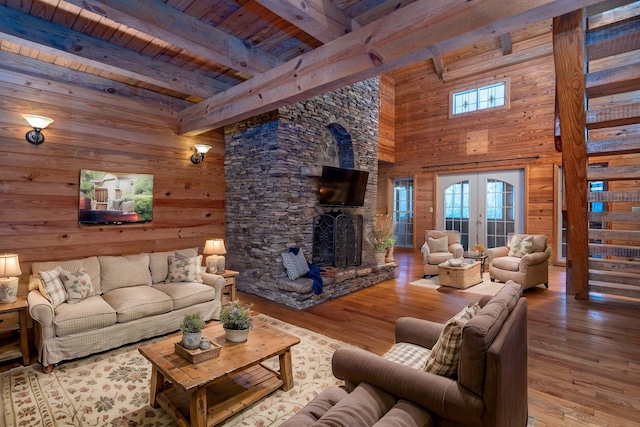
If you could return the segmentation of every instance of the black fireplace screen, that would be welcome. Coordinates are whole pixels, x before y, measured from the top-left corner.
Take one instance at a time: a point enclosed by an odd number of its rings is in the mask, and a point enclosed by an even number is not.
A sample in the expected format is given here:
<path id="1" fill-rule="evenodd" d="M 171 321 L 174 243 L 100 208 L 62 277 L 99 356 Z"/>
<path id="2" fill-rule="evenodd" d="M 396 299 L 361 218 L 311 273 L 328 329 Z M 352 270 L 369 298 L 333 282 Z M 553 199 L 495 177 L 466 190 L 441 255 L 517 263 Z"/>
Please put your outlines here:
<path id="1" fill-rule="evenodd" d="M 360 265 L 362 260 L 362 242 L 363 220 L 362 215 L 347 215 L 340 212 L 331 212 L 314 217 L 313 225 L 313 244 L 312 263 L 321 266 L 343 267 Z"/>

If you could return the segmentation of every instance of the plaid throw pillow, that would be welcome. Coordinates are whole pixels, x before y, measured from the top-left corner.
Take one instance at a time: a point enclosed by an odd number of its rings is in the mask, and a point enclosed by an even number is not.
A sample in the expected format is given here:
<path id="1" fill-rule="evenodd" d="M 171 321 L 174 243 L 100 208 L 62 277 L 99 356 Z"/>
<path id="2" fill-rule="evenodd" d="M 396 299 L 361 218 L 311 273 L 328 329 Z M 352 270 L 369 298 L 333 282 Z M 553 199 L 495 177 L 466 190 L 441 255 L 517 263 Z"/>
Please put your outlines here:
<path id="1" fill-rule="evenodd" d="M 439 375 L 453 378 L 457 373 L 457 369 L 462 336 L 462 329 L 467 322 L 479 311 L 480 307 L 478 303 L 474 301 L 449 320 L 445 325 L 436 343 L 433 347 L 424 369 L 427 372 Z"/>
<path id="2" fill-rule="evenodd" d="M 60 277 L 67 292 L 68 297 L 67 301 L 71 304 L 76 303 L 90 296 L 96 295 L 89 275 L 84 268 L 82 268 L 76 272 L 60 271 Z"/>
<path id="3" fill-rule="evenodd" d="M 40 289 L 41 294 L 48 299 L 54 308 L 65 302 L 67 299 L 67 293 L 60 277 L 61 272 L 64 271 L 59 266 L 54 269 L 49 271 L 42 271 L 38 273 L 42 281 L 44 287 Z"/>

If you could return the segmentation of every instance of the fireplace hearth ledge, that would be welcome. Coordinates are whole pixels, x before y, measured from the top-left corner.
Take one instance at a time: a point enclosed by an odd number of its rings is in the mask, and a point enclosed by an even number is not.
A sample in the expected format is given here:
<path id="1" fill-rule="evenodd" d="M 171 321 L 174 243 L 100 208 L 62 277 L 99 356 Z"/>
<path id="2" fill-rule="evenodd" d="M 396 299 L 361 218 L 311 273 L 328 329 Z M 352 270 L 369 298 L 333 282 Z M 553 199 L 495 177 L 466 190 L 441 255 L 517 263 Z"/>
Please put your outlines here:
<path id="1" fill-rule="evenodd" d="M 380 265 L 369 265 L 332 269 L 331 275 L 323 276 L 323 292 L 319 295 L 313 294 L 313 280 L 308 278 L 299 278 L 293 281 L 285 276 L 277 279 L 277 287 L 280 292 L 278 301 L 286 305 L 298 309 L 305 309 L 321 303 L 371 286 L 386 280 L 394 278 L 397 266 L 394 262 Z"/>

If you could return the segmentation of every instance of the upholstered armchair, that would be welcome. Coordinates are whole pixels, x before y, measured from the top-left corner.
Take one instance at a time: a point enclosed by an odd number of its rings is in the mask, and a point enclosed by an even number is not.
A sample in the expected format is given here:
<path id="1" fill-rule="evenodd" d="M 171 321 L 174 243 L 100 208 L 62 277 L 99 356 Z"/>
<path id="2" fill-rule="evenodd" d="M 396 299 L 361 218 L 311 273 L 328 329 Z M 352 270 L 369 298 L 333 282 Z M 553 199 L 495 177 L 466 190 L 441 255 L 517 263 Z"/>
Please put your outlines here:
<path id="1" fill-rule="evenodd" d="M 407 317 L 398 319 L 395 326 L 395 343 L 383 357 L 356 347 L 341 347 L 334 354 L 332 360 L 333 375 L 345 381 L 344 386 L 327 388 L 281 426 L 285 427 L 320 426 L 361 427 L 381 426 L 426 427 L 526 427 L 528 419 L 527 362 L 527 301 L 522 296 L 523 288 L 515 282 L 509 282 L 493 297 L 484 297 L 479 304 L 470 304 L 445 324 Z M 432 353 L 441 354 L 449 374 L 433 372 Z M 476 314 L 467 316 L 469 309 Z"/>
<path id="2" fill-rule="evenodd" d="M 450 231 L 426 230 L 425 235 L 425 242 L 421 248 L 423 267 L 423 276 L 429 276 L 438 275 L 438 265 L 443 262 L 447 261 L 452 258 L 459 258 L 463 256 L 464 249 L 461 243 L 460 233 L 457 231 Z"/>
<path id="3" fill-rule="evenodd" d="M 488 249 L 489 271 L 491 281 L 497 281 L 505 282 L 512 280 L 518 283 L 525 289 L 544 284 L 548 289 L 548 260 L 551 254 L 550 249 L 547 245 L 547 236 L 541 235 L 514 234 L 508 239 L 507 246 Z"/>

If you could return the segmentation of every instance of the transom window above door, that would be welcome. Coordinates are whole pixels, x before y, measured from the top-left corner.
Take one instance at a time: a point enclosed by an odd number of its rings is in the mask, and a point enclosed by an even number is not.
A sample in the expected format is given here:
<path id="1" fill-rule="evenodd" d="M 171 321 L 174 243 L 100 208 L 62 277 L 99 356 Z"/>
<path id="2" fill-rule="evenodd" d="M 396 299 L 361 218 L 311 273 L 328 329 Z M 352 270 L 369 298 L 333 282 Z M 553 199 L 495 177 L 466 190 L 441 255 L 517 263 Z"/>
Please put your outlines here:
<path id="1" fill-rule="evenodd" d="M 467 113 L 483 110 L 502 107 L 508 107 L 509 102 L 508 94 L 509 90 L 508 80 L 505 80 L 471 88 L 467 88 L 459 90 L 454 90 L 450 92 L 450 116 L 454 116 Z"/>

